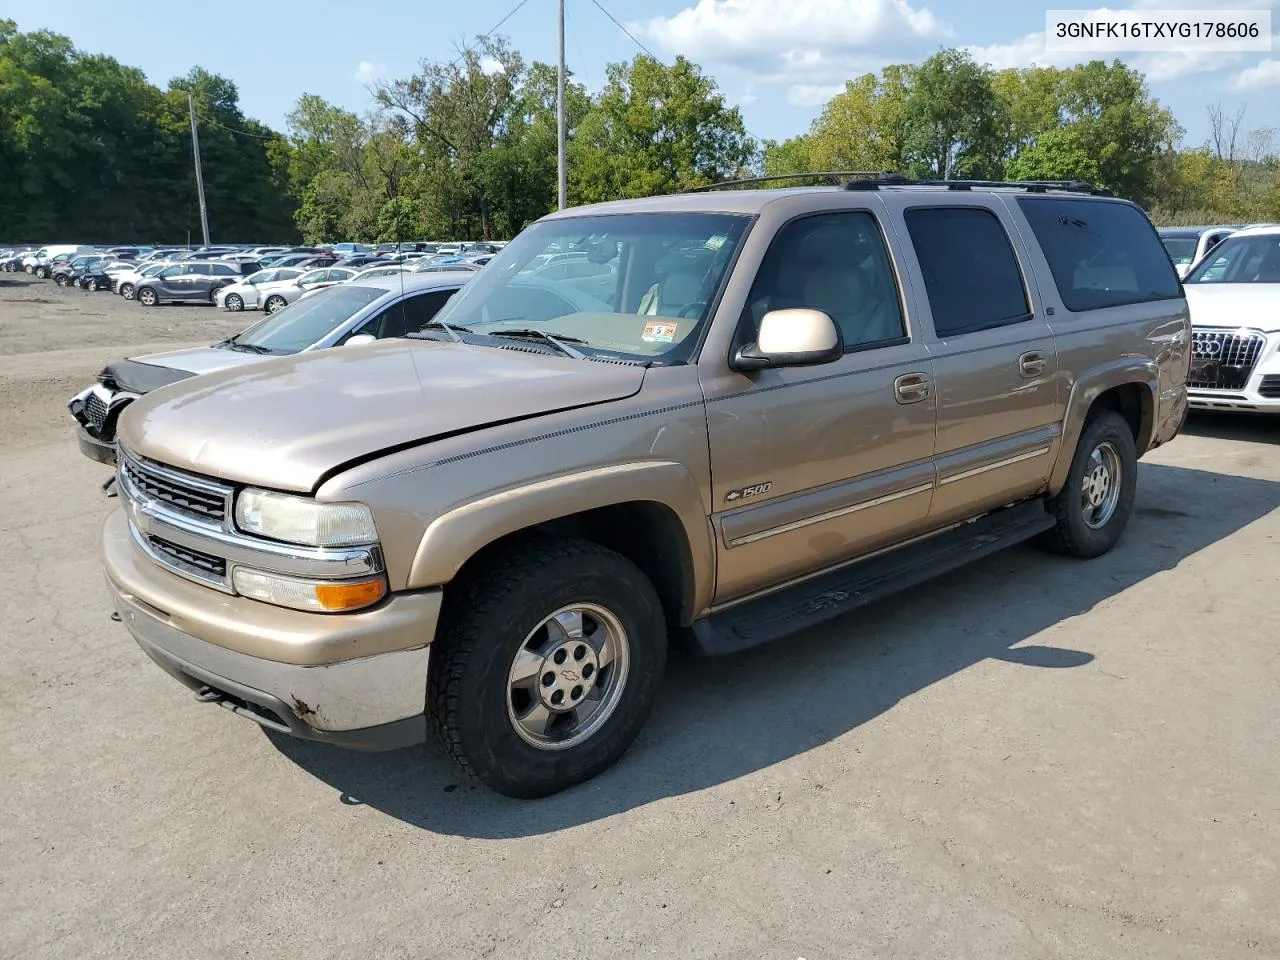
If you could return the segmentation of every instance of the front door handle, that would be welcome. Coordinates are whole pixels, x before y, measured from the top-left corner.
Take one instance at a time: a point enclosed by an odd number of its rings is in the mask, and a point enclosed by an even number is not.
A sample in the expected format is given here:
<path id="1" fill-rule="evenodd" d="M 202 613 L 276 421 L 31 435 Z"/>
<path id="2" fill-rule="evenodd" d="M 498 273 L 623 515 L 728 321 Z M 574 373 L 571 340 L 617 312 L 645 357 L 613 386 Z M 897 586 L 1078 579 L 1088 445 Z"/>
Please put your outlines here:
<path id="1" fill-rule="evenodd" d="M 897 377 L 894 382 L 895 400 L 902 405 L 922 401 L 930 395 L 931 385 L 928 376 L 921 373 L 908 373 Z"/>
<path id="2" fill-rule="evenodd" d="M 1042 373 L 1046 365 L 1047 359 L 1045 353 L 1038 351 L 1032 351 L 1020 355 L 1018 363 L 1020 375 L 1024 378 L 1032 378 Z"/>

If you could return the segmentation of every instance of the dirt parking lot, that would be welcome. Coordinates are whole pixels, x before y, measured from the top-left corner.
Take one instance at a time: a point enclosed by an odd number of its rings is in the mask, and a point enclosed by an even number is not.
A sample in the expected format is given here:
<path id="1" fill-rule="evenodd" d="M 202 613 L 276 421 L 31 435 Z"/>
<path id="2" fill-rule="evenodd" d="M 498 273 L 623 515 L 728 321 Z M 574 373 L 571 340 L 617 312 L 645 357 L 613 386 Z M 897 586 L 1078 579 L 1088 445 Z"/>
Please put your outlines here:
<path id="1" fill-rule="evenodd" d="M 1013 958 L 1279 958 L 1280 946 L 1280 422 L 1193 418 L 1185 434 L 1141 464 L 1137 514 L 1117 551 L 1085 564 L 1018 549 L 790 641 L 722 661 L 676 659 L 660 706 L 633 751 L 597 781 L 542 802 L 513 802 L 470 785 L 433 749 L 367 756 L 274 737 L 224 711 L 202 705 L 148 661 L 110 614 L 97 560 L 99 524 L 115 504 L 99 491 L 108 471 L 79 455 L 64 404 L 110 358 L 223 338 L 250 320 L 194 306 L 153 308 L 0 274 L 0 533 L 4 654 L 0 658 L 0 958 L 440 957 Z"/>

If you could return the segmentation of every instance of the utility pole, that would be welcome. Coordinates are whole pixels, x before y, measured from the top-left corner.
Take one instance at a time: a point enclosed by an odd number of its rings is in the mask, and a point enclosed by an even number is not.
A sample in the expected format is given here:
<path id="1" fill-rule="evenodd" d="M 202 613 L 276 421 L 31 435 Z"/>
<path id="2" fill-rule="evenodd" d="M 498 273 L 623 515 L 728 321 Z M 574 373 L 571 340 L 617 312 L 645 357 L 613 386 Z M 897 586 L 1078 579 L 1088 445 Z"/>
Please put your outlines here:
<path id="1" fill-rule="evenodd" d="M 558 0 L 558 62 L 557 85 L 557 149 L 558 171 L 558 207 L 563 210 L 567 205 L 566 123 L 565 83 L 565 0 Z"/>
<path id="2" fill-rule="evenodd" d="M 210 236 L 204 190 L 195 111 L 193 98 L 189 93 L 188 98 L 196 180 L 203 233 L 203 242 L 205 246 L 210 245 Z"/>

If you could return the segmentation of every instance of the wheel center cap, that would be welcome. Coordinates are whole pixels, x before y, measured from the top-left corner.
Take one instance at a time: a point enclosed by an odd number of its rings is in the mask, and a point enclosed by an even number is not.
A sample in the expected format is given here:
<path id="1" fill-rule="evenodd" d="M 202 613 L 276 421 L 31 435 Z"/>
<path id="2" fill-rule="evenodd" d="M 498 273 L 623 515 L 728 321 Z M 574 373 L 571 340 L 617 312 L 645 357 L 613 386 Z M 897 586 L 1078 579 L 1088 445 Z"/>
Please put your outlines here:
<path id="1" fill-rule="evenodd" d="M 599 671 L 597 654 L 591 645 L 584 640 L 575 638 L 552 649 L 545 657 L 542 663 L 538 688 L 539 697 L 547 708 L 556 712 L 564 712 L 575 708 L 595 686 Z"/>

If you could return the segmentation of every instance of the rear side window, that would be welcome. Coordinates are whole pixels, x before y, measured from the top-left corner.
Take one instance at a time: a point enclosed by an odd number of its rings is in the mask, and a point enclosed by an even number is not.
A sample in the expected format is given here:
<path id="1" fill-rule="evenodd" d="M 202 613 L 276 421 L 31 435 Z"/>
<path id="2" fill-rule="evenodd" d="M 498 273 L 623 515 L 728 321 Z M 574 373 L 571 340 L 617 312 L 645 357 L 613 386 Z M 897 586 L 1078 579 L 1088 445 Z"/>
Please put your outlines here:
<path id="1" fill-rule="evenodd" d="M 1182 293 L 1177 274 L 1154 228 L 1139 209 L 1126 203 L 1097 200 L 1018 197 L 1018 203 L 1026 217 L 1045 256 L 1064 305 L 1069 310 L 1077 312 L 1141 302 L 1178 298 Z"/>
<path id="2" fill-rule="evenodd" d="M 1023 278 L 1006 232 L 996 215 L 983 207 L 949 207 L 908 209 L 903 216 L 920 264 L 938 338 L 946 338 L 1027 320 L 1030 314 Z"/>

